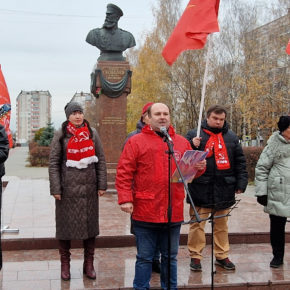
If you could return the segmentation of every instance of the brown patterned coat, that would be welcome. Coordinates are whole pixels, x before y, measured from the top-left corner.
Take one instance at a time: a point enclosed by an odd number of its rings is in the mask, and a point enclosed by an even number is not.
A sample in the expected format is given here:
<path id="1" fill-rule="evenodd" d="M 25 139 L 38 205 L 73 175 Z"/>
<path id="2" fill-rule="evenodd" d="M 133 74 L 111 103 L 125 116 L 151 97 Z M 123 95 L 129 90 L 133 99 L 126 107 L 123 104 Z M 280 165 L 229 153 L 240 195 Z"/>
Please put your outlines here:
<path id="1" fill-rule="evenodd" d="M 99 214 L 98 197 L 97 190 L 106 190 L 107 186 L 107 177 L 105 157 L 100 139 L 96 130 L 92 128 L 96 154 L 99 160 L 98 163 L 92 163 L 87 168 L 81 169 L 70 167 L 66 167 L 66 150 L 68 141 L 72 135 L 66 135 L 62 140 L 62 130 L 56 131 L 52 141 L 51 146 L 49 165 L 50 194 L 53 195 L 61 194 L 61 200 L 55 200 L 56 208 L 56 238 L 63 240 L 79 239 L 83 240 L 88 238 L 97 236 L 99 233 Z"/>

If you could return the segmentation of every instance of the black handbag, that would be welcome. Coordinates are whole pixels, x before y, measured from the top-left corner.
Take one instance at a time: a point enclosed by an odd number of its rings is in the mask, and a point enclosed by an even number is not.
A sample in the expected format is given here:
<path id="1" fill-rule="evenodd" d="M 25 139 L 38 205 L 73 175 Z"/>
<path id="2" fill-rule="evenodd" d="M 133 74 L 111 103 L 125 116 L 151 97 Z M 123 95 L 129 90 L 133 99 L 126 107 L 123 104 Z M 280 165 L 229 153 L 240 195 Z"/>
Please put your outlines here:
<path id="1" fill-rule="evenodd" d="M 265 206 L 267 206 L 267 195 L 261 195 L 263 196 L 258 196 L 257 198 L 257 202 L 262 205 Z"/>

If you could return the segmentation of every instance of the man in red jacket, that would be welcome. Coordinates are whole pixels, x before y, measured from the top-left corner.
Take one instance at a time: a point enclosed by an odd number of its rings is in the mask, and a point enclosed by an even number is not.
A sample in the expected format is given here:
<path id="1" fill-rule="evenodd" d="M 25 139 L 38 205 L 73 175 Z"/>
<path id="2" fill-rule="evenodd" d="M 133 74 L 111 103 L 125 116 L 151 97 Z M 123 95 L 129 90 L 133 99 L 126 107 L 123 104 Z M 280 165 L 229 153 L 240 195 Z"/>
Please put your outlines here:
<path id="1" fill-rule="evenodd" d="M 175 133 L 174 129 L 170 124 L 170 114 L 169 109 L 165 104 L 159 103 L 154 103 L 148 111 L 149 124 L 142 129 L 141 133 L 131 137 L 126 144 L 122 153 L 118 164 L 116 180 L 116 186 L 118 193 L 118 201 L 122 211 L 132 214 L 132 221 L 136 238 L 137 250 L 137 258 L 135 268 L 135 275 L 133 285 L 134 289 L 148 289 L 152 270 L 152 262 L 156 245 L 159 240 L 161 255 L 161 288 L 167 288 L 167 276 L 168 216 L 167 212 L 168 206 L 168 162 L 167 145 L 163 140 L 164 135 L 160 131 L 160 127 L 166 127 L 174 145 L 173 150 L 178 162 L 186 150 L 191 150 L 190 143 L 183 137 Z M 183 211 L 184 191 L 183 184 L 179 183 L 171 183 L 171 193 L 172 209 L 170 234 L 171 236 L 171 266 L 170 281 L 171 289 L 177 289 L 177 257 L 181 224 L 183 220 Z M 206 162 L 202 161 L 196 165 L 198 170 L 202 171 L 206 167 Z M 172 161 L 172 173 L 176 167 Z"/>

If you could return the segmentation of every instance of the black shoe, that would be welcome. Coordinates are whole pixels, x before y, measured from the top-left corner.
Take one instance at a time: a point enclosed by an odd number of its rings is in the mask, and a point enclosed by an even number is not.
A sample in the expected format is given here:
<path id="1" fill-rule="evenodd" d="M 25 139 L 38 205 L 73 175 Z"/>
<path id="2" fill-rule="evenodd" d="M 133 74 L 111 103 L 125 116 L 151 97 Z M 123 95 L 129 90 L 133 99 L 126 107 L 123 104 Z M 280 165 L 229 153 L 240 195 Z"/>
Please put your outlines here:
<path id="1" fill-rule="evenodd" d="M 216 260 L 215 264 L 222 267 L 227 270 L 235 270 L 235 265 L 228 259 L 230 258 L 226 258 L 221 260 L 216 259 Z"/>
<path id="2" fill-rule="evenodd" d="M 198 272 L 202 271 L 201 262 L 200 264 L 200 259 L 195 258 L 191 258 L 190 267 L 191 270 L 194 271 L 200 271 Z"/>
<path id="3" fill-rule="evenodd" d="M 275 268 L 279 268 L 282 264 L 283 266 L 283 259 L 279 258 L 275 258 L 275 256 L 270 263 L 270 267 Z"/>
<path id="4" fill-rule="evenodd" d="M 158 260 L 153 260 L 152 265 L 152 271 L 158 273 L 162 272 L 161 271 L 160 261 Z"/>

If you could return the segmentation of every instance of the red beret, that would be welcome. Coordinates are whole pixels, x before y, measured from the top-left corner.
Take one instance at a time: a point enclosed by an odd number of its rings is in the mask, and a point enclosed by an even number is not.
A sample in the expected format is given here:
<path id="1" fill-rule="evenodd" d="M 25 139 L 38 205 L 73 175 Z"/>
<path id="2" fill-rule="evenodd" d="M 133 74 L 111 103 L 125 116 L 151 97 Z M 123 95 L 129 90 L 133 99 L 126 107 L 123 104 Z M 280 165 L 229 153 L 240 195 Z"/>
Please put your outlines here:
<path id="1" fill-rule="evenodd" d="M 144 115 L 150 106 L 154 104 L 153 102 L 148 102 L 150 103 L 145 104 L 142 110 L 142 115 Z"/>

